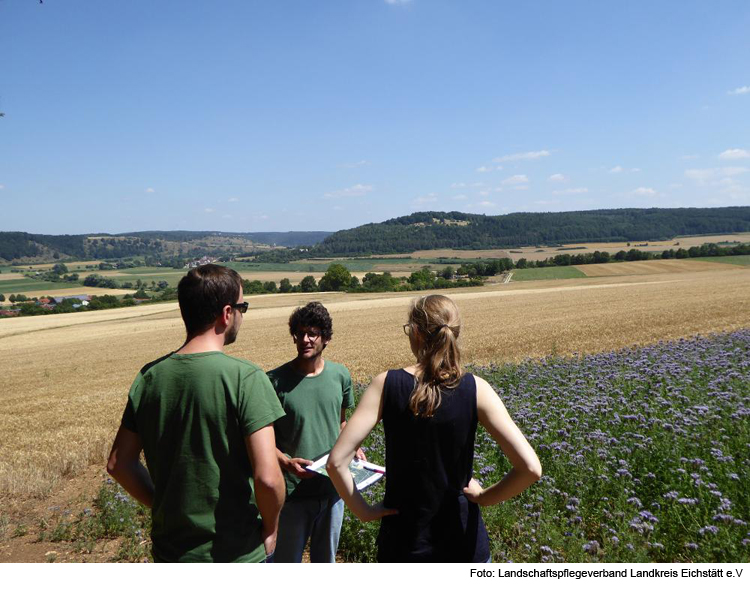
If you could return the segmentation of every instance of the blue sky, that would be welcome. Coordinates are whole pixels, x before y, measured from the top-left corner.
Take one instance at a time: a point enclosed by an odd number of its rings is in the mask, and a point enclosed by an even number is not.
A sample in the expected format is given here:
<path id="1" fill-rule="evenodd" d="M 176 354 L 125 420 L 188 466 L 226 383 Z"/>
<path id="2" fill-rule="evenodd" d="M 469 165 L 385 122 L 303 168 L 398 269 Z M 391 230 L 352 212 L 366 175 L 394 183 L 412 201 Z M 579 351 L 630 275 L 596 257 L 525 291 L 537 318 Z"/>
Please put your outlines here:
<path id="1" fill-rule="evenodd" d="M 490 214 L 628 207 L 698 207 L 750 205 L 750 5 L 745 1 L 636 1 L 302 0 L 200 2 L 120 0 L 0 0 L 0 183 L 0 229 L 48 233 L 120 232 L 153 229 L 249 231 L 336 230 L 425 210 L 460 211 Z"/>

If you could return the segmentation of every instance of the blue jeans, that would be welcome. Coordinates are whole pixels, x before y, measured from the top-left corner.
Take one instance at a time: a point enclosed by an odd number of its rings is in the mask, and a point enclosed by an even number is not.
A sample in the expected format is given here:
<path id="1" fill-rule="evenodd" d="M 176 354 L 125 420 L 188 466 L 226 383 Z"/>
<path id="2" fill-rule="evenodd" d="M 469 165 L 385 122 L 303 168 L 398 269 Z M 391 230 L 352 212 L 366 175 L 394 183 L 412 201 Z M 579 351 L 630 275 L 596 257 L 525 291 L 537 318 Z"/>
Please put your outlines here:
<path id="1" fill-rule="evenodd" d="M 274 561 L 280 563 L 301 562 L 306 542 L 310 538 L 310 562 L 331 563 L 335 562 L 344 510 L 344 501 L 337 497 L 318 498 L 287 500 L 281 512 Z"/>

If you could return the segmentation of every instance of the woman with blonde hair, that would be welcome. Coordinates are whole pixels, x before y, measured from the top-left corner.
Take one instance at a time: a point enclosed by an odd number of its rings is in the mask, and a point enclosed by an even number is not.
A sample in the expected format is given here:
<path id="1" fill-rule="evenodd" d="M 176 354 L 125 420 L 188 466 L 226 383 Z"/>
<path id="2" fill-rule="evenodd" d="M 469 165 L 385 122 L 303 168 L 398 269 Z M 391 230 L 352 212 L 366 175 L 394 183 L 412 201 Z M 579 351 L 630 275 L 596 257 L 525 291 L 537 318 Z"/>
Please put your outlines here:
<path id="1" fill-rule="evenodd" d="M 488 536 L 478 506 L 494 505 L 520 493 L 541 477 L 541 466 L 535 453 L 509 415 L 499 397 L 485 380 L 463 371 L 458 343 L 461 327 L 459 311 L 452 300 L 442 295 L 427 295 L 412 302 L 405 330 L 417 364 L 379 374 L 368 387 L 330 454 L 327 470 L 338 492 L 352 512 L 363 521 L 382 519 L 377 542 L 379 562 L 486 562 L 491 561 Z M 371 507 L 356 489 L 348 469 L 349 463 L 362 442 L 382 418 L 386 442 L 386 490 L 383 502 Z M 501 481 L 483 489 L 472 477 L 475 434 L 478 421 L 486 428 L 513 466 Z"/>

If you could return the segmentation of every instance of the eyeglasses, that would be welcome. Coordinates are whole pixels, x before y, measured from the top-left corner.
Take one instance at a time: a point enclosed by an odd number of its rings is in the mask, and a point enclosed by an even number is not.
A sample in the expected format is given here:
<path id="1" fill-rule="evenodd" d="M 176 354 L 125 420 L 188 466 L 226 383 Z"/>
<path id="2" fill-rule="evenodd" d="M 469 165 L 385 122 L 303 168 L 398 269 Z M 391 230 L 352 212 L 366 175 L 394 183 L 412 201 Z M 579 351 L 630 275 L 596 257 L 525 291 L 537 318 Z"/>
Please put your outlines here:
<path id="1" fill-rule="evenodd" d="M 249 304 L 248 302 L 241 302 L 243 303 L 239 303 L 229 304 L 231 308 L 239 310 L 241 314 L 245 314 L 248 310 Z"/>
<path id="2" fill-rule="evenodd" d="M 296 332 L 294 336 L 298 340 L 303 340 L 306 335 L 310 341 L 314 341 L 321 337 L 321 333 L 317 331 L 310 330 L 304 331 L 306 330 L 301 330 Z"/>

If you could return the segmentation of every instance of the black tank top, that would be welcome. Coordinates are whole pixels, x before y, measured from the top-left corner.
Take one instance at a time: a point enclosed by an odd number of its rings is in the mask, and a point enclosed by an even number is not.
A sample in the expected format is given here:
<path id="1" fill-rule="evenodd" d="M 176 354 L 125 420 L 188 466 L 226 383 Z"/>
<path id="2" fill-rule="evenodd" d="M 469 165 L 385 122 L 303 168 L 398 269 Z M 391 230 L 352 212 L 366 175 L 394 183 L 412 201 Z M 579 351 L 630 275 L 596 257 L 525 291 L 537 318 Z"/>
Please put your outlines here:
<path id="1" fill-rule="evenodd" d="M 378 561 L 383 562 L 486 562 L 489 558 L 489 541 L 478 505 L 468 501 L 462 491 L 472 476 L 475 436 L 477 425 L 476 384 L 473 374 L 465 374 L 457 388 L 442 391 L 441 403 L 432 418 L 415 417 L 408 406 L 415 384 L 414 376 L 403 370 L 392 370 L 387 373 L 383 394 L 383 417 L 386 445 L 386 480 L 385 507 L 398 508 L 399 514 L 382 518 L 378 541 Z"/>

